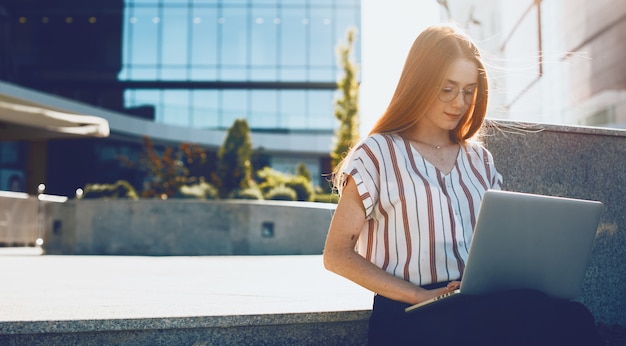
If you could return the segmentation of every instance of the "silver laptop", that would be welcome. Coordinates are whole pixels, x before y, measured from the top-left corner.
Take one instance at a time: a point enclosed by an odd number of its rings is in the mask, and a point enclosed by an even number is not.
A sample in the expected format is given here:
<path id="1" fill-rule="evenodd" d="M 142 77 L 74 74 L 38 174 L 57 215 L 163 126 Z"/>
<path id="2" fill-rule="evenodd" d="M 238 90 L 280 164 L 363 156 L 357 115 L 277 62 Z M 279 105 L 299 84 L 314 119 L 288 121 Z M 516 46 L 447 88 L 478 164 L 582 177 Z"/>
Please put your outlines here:
<path id="1" fill-rule="evenodd" d="M 588 265 L 603 206 L 602 202 L 504 191 L 489 190 L 485 194 L 480 208 L 460 289 L 409 307 L 405 311 L 410 312 L 425 306 L 443 303 L 461 294 L 478 295 L 516 289 L 532 289 L 541 291 L 552 297 L 571 299 L 581 295 L 583 281 Z"/>

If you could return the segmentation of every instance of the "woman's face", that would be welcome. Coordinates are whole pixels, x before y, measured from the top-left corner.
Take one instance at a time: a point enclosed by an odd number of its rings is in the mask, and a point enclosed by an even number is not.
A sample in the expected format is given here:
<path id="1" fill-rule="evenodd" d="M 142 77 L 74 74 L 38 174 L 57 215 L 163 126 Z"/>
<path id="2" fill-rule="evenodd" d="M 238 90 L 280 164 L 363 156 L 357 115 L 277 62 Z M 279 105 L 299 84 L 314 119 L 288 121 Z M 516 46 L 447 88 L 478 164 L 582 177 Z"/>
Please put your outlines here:
<path id="1" fill-rule="evenodd" d="M 452 64 L 449 71 L 444 80 L 443 85 L 435 86 L 439 91 L 439 97 L 427 111 L 424 118 L 419 121 L 420 126 L 429 126 L 434 131 L 441 130 L 450 131 L 455 129 L 460 121 L 471 105 L 466 99 L 471 100 L 473 97 L 473 92 L 478 86 L 478 70 L 475 64 L 471 60 L 460 58 Z"/>

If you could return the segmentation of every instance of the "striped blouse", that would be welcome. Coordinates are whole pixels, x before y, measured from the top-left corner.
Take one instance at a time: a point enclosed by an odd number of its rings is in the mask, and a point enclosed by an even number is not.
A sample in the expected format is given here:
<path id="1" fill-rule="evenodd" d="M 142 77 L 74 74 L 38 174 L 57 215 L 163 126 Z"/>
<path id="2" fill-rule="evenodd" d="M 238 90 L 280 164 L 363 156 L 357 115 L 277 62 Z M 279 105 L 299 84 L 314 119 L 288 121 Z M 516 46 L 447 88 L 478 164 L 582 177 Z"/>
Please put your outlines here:
<path id="1" fill-rule="evenodd" d="M 421 286 L 433 283 L 459 279 L 463 272 L 478 211 L 484 192 L 489 189 L 501 189 L 502 178 L 495 168 L 491 154 L 483 147 L 473 142 L 461 147 L 454 166 L 450 173 L 444 174 L 426 160 L 404 139 L 398 135 L 375 134 L 363 140 L 351 154 L 344 172 L 352 176 L 357 185 L 366 213 L 366 220 L 357 243 L 358 253 L 387 272 Z"/>

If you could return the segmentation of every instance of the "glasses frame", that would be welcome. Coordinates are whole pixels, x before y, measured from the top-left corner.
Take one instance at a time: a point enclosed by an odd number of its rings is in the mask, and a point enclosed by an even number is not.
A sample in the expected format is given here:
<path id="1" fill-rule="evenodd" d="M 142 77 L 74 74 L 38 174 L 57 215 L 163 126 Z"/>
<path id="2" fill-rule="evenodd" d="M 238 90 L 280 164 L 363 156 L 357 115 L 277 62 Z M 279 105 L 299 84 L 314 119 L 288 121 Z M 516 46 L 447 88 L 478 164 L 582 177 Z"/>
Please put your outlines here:
<path id="1" fill-rule="evenodd" d="M 449 86 L 445 86 L 440 88 L 438 95 L 439 100 L 445 103 L 449 103 L 458 97 L 459 93 L 463 93 L 463 99 L 465 103 L 470 105 L 474 105 L 482 98 L 482 94 L 479 90 L 478 85 L 472 86 L 473 90 L 471 92 L 464 89 L 460 89 L 455 85 L 451 85 Z M 449 91 L 444 91 L 449 89 Z"/>

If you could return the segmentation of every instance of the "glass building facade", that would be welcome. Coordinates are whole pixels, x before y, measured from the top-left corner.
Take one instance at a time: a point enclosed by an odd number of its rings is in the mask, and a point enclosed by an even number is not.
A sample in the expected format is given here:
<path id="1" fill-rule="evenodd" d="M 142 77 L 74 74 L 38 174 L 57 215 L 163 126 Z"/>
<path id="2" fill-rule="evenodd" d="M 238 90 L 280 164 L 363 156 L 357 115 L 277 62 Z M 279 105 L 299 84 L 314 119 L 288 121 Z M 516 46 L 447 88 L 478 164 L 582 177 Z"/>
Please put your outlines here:
<path id="1" fill-rule="evenodd" d="M 211 129 L 222 129 L 230 127 L 236 118 L 246 118 L 252 130 L 332 130 L 336 124 L 333 114 L 333 99 L 338 72 L 334 47 L 344 39 L 349 27 L 359 28 L 360 0 L 254 0 L 214 0 L 168 1 L 126 0 L 124 4 L 122 60 L 119 81 L 138 86 L 125 89 L 124 100 L 126 108 L 154 107 L 154 120 L 166 124 Z"/>
<path id="2" fill-rule="evenodd" d="M 231 127 L 235 119 L 246 118 L 253 133 L 332 135 L 338 124 L 333 111 L 338 79 L 342 73 L 337 63 L 336 46 L 345 42 L 348 29 L 360 30 L 361 0 L 0 0 L 0 81 L 94 106 L 128 116 L 168 126 L 222 131 Z M 142 151 L 141 137 L 112 127 L 110 137 L 105 139 L 73 139 L 48 141 L 45 146 L 3 142 L 1 171 L 27 172 L 30 164 L 45 160 L 45 174 L 25 179 L 28 191 L 44 180 L 49 193 L 67 195 L 86 183 L 114 181 L 119 178 L 135 181 L 141 180 L 119 164 L 117 156 L 136 158 Z M 270 160 L 280 169 L 288 170 L 299 161 L 306 162 L 314 173 L 324 169 L 329 155 L 278 154 Z M 360 41 L 357 37 L 353 53 L 354 62 L 360 64 Z M 14 153 L 19 157 L 15 160 L 5 163 Z M 173 145 L 169 139 L 162 144 Z"/>

